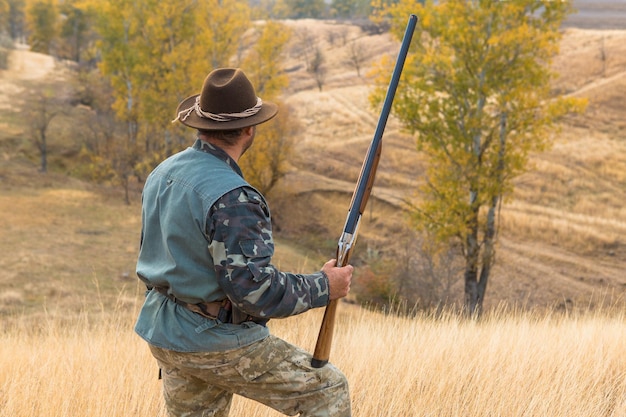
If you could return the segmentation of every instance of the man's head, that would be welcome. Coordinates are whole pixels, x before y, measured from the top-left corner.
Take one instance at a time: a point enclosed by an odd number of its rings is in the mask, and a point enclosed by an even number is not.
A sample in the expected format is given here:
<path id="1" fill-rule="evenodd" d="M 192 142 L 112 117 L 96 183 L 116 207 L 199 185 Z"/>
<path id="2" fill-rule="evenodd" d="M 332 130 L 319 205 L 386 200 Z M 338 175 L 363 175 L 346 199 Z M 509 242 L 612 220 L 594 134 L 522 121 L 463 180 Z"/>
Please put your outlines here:
<path id="1" fill-rule="evenodd" d="M 274 117 L 278 110 L 276 104 L 262 101 L 256 94 L 253 86 L 241 69 L 229 68 L 222 68 L 211 71 L 204 81 L 201 93 L 188 97 L 180 103 L 176 111 L 177 115 L 176 120 L 190 127 L 203 131 L 224 131 L 235 130 L 257 125 L 267 121 Z"/>

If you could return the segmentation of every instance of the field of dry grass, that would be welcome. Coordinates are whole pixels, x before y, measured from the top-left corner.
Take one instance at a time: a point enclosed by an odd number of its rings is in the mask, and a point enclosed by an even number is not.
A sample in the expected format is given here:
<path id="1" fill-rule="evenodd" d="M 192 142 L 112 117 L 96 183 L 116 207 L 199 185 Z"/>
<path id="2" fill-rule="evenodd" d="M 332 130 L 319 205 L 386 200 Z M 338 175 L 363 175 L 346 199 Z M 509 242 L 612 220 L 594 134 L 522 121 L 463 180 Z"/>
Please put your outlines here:
<path id="1" fill-rule="evenodd" d="M 435 320 L 427 317 L 403 318 L 371 312 L 345 304 L 340 306 L 335 340 L 331 360 L 343 370 L 350 381 L 354 415 L 365 417 L 427 416 L 448 417 L 471 416 L 500 417 L 621 417 L 626 415 L 626 322 L 623 312 L 572 317 L 523 314 L 497 314 L 479 323 L 469 322 L 452 315 Z M 53 318 L 43 317 L 35 323 L 22 317 L 0 335 L 0 417 L 35 417 L 87 416 L 92 417 L 165 416 L 156 365 L 146 346 L 131 330 L 137 306 L 128 306 L 99 316 L 77 315 L 71 323 L 61 324 Z M 269 322 L 274 333 L 307 349 L 312 349 L 316 335 L 315 323 L 322 319 L 319 310 L 294 318 Z M 259 404 L 237 397 L 230 415 L 253 417 L 276 417 L 280 414 Z"/>

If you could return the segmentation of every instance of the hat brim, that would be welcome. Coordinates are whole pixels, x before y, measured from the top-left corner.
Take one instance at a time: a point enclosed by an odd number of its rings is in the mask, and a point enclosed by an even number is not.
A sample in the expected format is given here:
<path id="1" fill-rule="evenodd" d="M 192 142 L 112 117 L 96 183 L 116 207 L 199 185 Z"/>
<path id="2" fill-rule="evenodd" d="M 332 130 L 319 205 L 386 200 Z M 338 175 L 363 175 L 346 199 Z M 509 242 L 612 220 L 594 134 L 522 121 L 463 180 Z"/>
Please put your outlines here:
<path id="1" fill-rule="evenodd" d="M 256 125 L 263 123 L 273 118 L 278 113 L 278 107 L 275 103 L 263 101 L 262 106 L 258 113 L 248 117 L 229 121 L 217 121 L 201 117 L 193 110 L 183 121 L 182 117 L 178 119 L 182 124 L 190 127 L 203 130 L 227 130 L 238 129 Z M 176 111 L 176 115 L 179 115 L 181 111 L 191 108 L 200 94 L 196 94 L 185 99 L 180 103 Z"/>

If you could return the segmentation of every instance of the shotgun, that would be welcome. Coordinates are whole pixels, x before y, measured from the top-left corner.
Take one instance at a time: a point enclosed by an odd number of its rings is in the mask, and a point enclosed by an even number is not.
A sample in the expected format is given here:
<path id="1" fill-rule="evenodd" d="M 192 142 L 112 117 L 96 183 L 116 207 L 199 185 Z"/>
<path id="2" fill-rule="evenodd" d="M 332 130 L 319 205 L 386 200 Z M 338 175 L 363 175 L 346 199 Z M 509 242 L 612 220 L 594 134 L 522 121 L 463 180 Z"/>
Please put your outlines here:
<path id="1" fill-rule="evenodd" d="M 392 105 L 395 94 L 417 21 L 416 15 L 411 14 L 409 19 L 399 52 L 375 133 L 362 166 L 360 174 L 353 194 L 344 228 L 339 240 L 337 250 L 337 266 L 342 267 L 348 264 L 351 252 L 356 242 L 358 227 L 372 188 L 382 148 L 382 137 Z M 313 368 L 320 368 L 328 363 L 334 329 L 336 308 L 338 300 L 332 300 L 326 307 L 311 363 Z"/>

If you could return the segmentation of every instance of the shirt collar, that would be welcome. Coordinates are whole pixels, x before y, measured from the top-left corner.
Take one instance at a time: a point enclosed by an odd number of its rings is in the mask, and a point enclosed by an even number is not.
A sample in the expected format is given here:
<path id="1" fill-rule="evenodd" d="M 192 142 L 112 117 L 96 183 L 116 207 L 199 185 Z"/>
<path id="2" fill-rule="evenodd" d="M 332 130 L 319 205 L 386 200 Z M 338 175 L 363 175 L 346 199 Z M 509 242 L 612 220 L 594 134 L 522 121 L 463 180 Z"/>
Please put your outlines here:
<path id="1" fill-rule="evenodd" d="M 212 155 L 223 161 L 228 165 L 239 175 L 243 178 L 243 173 L 238 165 L 225 151 L 218 147 L 208 142 L 202 140 L 198 138 L 194 144 L 192 148 Z"/>

